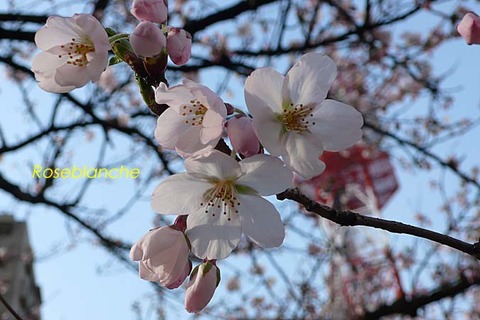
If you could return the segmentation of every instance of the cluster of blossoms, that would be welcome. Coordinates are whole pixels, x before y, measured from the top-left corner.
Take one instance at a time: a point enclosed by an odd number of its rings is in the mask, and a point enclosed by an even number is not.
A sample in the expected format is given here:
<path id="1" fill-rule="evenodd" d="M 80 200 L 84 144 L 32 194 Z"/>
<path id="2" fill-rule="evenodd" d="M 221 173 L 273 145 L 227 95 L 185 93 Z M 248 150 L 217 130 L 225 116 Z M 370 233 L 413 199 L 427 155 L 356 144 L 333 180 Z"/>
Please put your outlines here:
<path id="1" fill-rule="evenodd" d="M 139 77 L 134 61 L 144 61 L 149 76 L 161 75 L 154 81 L 145 81 L 154 94 L 155 102 L 169 107 L 158 117 L 155 136 L 162 148 L 174 150 L 185 159 L 186 172 L 173 175 L 162 181 L 154 190 L 151 202 L 153 210 L 158 213 L 179 215 L 174 225 L 157 228 L 144 235 L 131 249 L 131 259 L 139 262 L 140 277 L 170 289 L 178 288 L 190 275 L 185 301 L 187 312 L 198 312 L 209 303 L 220 280 L 220 272 L 216 261 L 225 258 L 238 246 L 243 234 L 260 247 L 269 248 L 281 246 L 285 236 L 284 226 L 276 207 L 263 197 L 282 192 L 291 186 L 294 173 L 306 179 L 321 175 L 326 165 L 319 159 L 324 151 L 340 151 L 353 145 L 361 139 L 363 120 L 361 114 L 349 105 L 327 98 L 327 94 L 336 76 L 336 66 L 332 59 L 319 53 L 307 53 L 291 68 L 285 76 L 271 68 L 257 69 L 246 79 L 244 93 L 249 115 L 225 103 L 209 88 L 189 80 L 170 88 L 163 82 L 165 67 L 155 63 L 168 55 L 175 64 L 185 64 L 190 57 L 191 37 L 184 31 L 163 25 L 167 19 L 167 4 L 165 0 L 134 0 L 132 6 L 132 14 L 141 21 L 131 35 L 110 33 L 92 15 L 78 14 L 71 18 L 51 17 L 35 37 L 38 47 L 44 51 L 35 58 L 32 68 L 41 88 L 53 92 L 66 92 L 85 85 L 89 81 L 96 82 L 108 64 L 109 49 L 112 49 L 117 58 L 129 64 Z M 226 132 L 233 152 L 228 154 L 215 149 Z M 204 262 L 192 270 L 192 254 Z M 161 69 L 152 72 L 152 65 Z"/>

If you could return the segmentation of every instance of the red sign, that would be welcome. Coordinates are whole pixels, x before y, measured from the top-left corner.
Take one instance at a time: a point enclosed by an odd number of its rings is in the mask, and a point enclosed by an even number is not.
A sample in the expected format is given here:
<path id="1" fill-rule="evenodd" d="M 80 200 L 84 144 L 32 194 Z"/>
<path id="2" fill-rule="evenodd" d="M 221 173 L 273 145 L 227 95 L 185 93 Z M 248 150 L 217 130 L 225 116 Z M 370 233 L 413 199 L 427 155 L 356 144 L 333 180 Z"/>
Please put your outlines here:
<path id="1" fill-rule="evenodd" d="M 326 169 L 322 174 L 307 181 L 299 181 L 302 190 L 315 200 L 328 205 L 341 204 L 343 209 L 357 210 L 361 208 L 380 210 L 394 194 L 398 187 L 397 180 L 389 156 L 386 152 L 375 150 L 363 145 L 358 145 L 341 152 L 324 152 L 321 158 L 326 164 Z"/>

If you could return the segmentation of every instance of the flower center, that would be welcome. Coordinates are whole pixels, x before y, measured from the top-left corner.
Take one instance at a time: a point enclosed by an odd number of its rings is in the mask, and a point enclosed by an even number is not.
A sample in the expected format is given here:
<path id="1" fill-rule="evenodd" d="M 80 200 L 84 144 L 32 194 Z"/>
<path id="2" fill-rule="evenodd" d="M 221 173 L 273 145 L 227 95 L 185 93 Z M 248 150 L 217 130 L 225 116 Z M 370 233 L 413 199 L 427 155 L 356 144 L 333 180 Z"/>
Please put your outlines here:
<path id="1" fill-rule="evenodd" d="M 307 130 L 308 126 L 316 124 L 310 120 L 307 120 L 313 116 L 312 112 L 313 108 L 305 106 L 301 104 L 295 106 L 293 103 L 290 103 L 288 107 L 284 109 L 283 113 L 280 120 L 283 122 L 284 126 L 287 131 L 303 132 L 303 131 Z"/>
<path id="2" fill-rule="evenodd" d="M 186 118 L 186 120 L 184 120 L 185 124 L 189 124 L 193 126 L 198 126 L 202 125 L 205 113 L 208 111 L 207 107 L 202 104 L 199 100 L 190 100 L 190 106 L 186 105 L 182 106 L 181 113 L 182 111 L 181 116 Z"/>
<path id="3" fill-rule="evenodd" d="M 69 64 L 80 67 L 84 67 L 88 64 L 87 53 L 95 52 L 95 48 L 93 43 L 85 43 L 72 37 L 72 42 L 60 46 L 61 50 L 62 48 L 63 53 L 58 55 L 59 58 L 69 55 L 68 56 L 67 64 Z"/>
<path id="4" fill-rule="evenodd" d="M 234 185 L 232 181 L 220 181 L 216 183 L 215 187 L 207 191 L 204 196 L 204 200 L 207 203 L 200 203 L 200 207 L 205 205 L 205 213 L 210 214 L 214 217 L 218 215 L 219 216 L 226 216 L 228 221 L 231 221 L 232 216 L 235 217 L 238 213 L 238 206 L 240 206 L 240 202 L 238 202 L 237 193 Z"/>

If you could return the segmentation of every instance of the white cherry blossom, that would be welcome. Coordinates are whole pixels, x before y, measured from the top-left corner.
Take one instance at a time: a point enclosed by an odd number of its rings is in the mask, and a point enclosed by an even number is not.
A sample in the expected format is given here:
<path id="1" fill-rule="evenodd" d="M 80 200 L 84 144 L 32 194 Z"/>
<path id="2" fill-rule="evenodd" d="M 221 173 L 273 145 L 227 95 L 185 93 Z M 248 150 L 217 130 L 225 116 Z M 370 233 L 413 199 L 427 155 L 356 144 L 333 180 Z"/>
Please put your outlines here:
<path id="1" fill-rule="evenodd" d="M 108 52 L 111 47 L 106 33 L 103 27 L 96 18 L 88 14 L 77 14 L 72 17 L 53 16 L 48 18 L 46 25 L 35 34 L 35 43 L 42 51 L 33 59 L 32 68 L 39 86 L 46 91 L 57 93 L 64 93 L 84 86 L 90 81 L 95 82 L 99 80 L 100 76 L 108 64 Z"/>
<path id="2" fill-rule="evenodd" d="M 291 68 L 285 77 L 271 68 L 263 68 L 255 70 L 247 79 L 245 85 L 245 99 L 249 111 L 253 116 L 253 126 L 262 145 L 274 156 L 281 156 L 287 166 L 304 178 L 308 179 L 318 175 L 325 169 L 325 165 L 319 158 L 323 151 L 337 151 L 350 147 L 361 138 L 363 121 L 361 114 L 351 106 L 331 99 L 325 99 L 328 91 L 336 75 L 336 64 L 327 56 L 316 53 L 308 53 L 301 57 L 299 61 Z"/>
<path id="3" fill-rule="evenodd" d="M 257 244 L 266 248 L 279 246 L 283 241 L 285 233 L 283 224 L 280 216 L 274 205 L 261 197 L 282 192 L 290 186 L 293 176 L 280 159 L 263 154 L 255 155 L 238 162 L 230 156 L 214 150 L 202 155 L 188 158 L 185 162 L 186 173 L 176 174 L 167 178 L 160 183 L 153 192 L 151 204 L 154 211 L 163 214 L 188 214 L 186 234 L 191 244 L 191 250 L 198 258 L 217 259 L 224 259 L 237 246 L 243 231 L 249 238 Z"/>
<path id="4" fill-rule="evenodd" d="M 179 85 L 169 88 L 163 83 L 156 89 L 155 96 L 156 102 L 160 104 L 166 104 L 170 107 L 161 114 L 157 121 L 157 126 L 155 132 L 155 137 L 162 147 L 169 149 L 174 149 L 184 158 L 206 151 L 215 147 L 222 135 L 225 120 L 227 113 L 226 107 L 222 100 L 212 91 L 208 88 L 185 78 L 183 85 Z"/>

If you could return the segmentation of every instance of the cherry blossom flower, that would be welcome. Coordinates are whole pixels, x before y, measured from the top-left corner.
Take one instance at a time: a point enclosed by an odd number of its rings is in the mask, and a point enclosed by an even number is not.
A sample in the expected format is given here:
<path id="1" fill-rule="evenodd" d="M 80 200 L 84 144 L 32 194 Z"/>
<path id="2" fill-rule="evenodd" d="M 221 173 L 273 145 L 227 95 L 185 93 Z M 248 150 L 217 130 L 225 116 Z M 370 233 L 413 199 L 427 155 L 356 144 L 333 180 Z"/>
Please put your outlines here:
<path id="1" fill-rule="evenodd" d="M 168 12 L 168 4 L 167 0 L 134 0 L 132 4 L 131 13 L 139 20 L 148 21 L 163 24 L 167 20 Z"/>
<path id="2" fill-rule="evenodd" d="M 266 155 L 260 154 L 250 157 L 238 162 L 231 157 L 216 150 L 213 150 L 205 154 L 188 158 L 185 162 L 186 173 L 176 174 L 167 178 L 160 183 L 153 192 L 151 204 L 154 211 L 163 214 L 188 214 L 186 234 L 191 244 L 191 252 L 200 258 L 217 259 L 225 258 L 238 245 L 242 231 L 255 243 L 265 248 L 276 247 L 282 244 L 285 235 L 282 221 L 278 212 L 273 204 L 261 197 L 282 192 L 290 186 L 293 176 L 280 159 Z"/>
<path id="3" fill-rule="evenodd" d="M 38 31 L 35 36 L 35 43 L 43 51 L 34 58 L 32 65 L 32 69 L 40 87 L 46 91 L 57 93 L 64 93 L 82 87 L 90 81 L 95 82 L 99 80 L 100 76 L 108 64 L 108 52 L 110 48 L 108 37 L 103 27 L 97 19 L 91 15 L 85 14 L 77 14 L 72 17 L 61 17 L 57 16 L 49 17 L 45 26 Z"/>
<path id="4" fill-rule="evenodd" d="M 338 151 L 349 147 L 358 141 L 361 137 L 361 128 L 363 124 L 363 119 L 360 113 L 349 105 L 330 99 L 325 99 L 328 91 L 336 75 L 336 65 L 329 57 L 316 53 L 308 53 L 301 57 L 299 62 L 294 65 L 285 77 L 271 68 L 263 68 L 255 70 L 247 79 L 245 85 L 245 98 L 248 109 L 253 116 L 253 126 L 262 145 L 274 156 L 281 156 L 287 166 L 304 178 L 309 179 L 320 174 L 325 169 L 325 165 L 319 158 L 323 151 Z"/>
<path id="5" fill-rule="evenodd" d="M 480 44 L 480 17 L 472 12 L 468 12 L 463 18 L 457 27 L 458 33 L 464 38 L 468 45 L 476 44 Z"/>
<path id="6" fill-rule="evenodd" d="M 184 79 L 183 84 L 169 88 L 162 82 L 155 92 L 156 102 L 160 104 L 166 104 L 170 106 L 157 120 L 157 126 L 155 132 L 155 137 L 162 147 L 169 149 L 174 149 L 183 157 L 188 157 L 196 153 L 205 151 L 214 147 L 218 142 L 222 134 L 227 111 L 224 103 L 216 94 L 206 87 L 189 80 Z"/>
<path id="7" fill-rule="evenodd" d="M 187 63 L 190 58 L 191 54 L 192 40 L 192 36 L 186 31 L 182 29 L 176 28 L 170 28 L 167 35 L 167 51 L 169 55 L 171 60 L 177 65 L 183 65 Z"/>
<path id="8" fill-rule="evenodd" d="M 144 21 L 137 25 L 134 31 L 130 36 L 129 39 L 133 49 L 137 55 L 144 57 L 150 57 L 158 55 L 166 46 L 166 38 L 161 29 L 155 24 L 148 21 Z"/>
<path id="9" fill-rule="evenodd" d="M 152 230 L 146 234 L 131 248 L 130 255 L 130 259 L 134 261 L 139 261 L 139 274 L 142 279 L 159 283 L 159 284 L 171 289 L 179 287 L 190 273 L 192 265 L 188 257 L 190 251 L 188 243 L 183 232 L 180 231 L 171 226 L 167 226 Z"/>
<path id="10" fill-rule="evenodd" d="M 251 119 L 245 116 L 240 117 L 235 117 L 231 119 L 227 122 L 227 133 L 234 150 L 240 154 L 245 157 L 249 157 L 259 153 L 260 149 L 260 144 L 256 135 L 254 131 Z"/>
<path id="11" fill-rule="evenodd" d="M 188 312 L 193 313 L 197 313 L 204 309 L 211 300 L 220 281 L 220 271 L 214 262 L 208 261 L 196 267 L 191 274 L 189 283 L 187 287 L 185 298 L 185 307 Z"/>

